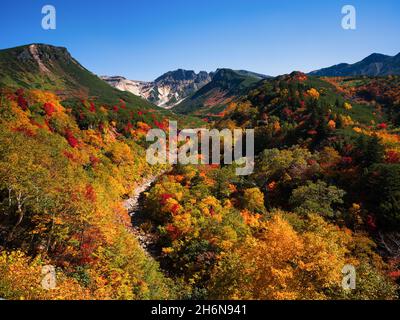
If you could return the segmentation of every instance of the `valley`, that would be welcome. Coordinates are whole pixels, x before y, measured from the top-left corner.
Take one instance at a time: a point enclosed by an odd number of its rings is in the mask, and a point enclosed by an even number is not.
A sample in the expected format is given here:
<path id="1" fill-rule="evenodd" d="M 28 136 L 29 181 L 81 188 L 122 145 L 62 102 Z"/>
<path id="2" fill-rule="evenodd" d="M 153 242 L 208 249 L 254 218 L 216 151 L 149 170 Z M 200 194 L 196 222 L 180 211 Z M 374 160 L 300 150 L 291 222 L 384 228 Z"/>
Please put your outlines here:
<path id="1" fill-rule="evenodd" d="M 400 170 L 400 79 L 398 74 L 382 64 L 393 59 L 374 55 L 363 61 L 361 71 L 347 73 L 349 66 L 328 74 L 307 74 L 297 71 L 274 78 L 243 70 L 219 69 L 212 73 L 179 70 L 166 73 L 153 82 L 138 82 L 119 77 L 100 78 L 83 66 L 64 48 L 40 44 L 32 44 L 0 51 L 0 296 L 5 299 L 52 300 L 240 299 L 245 300 L 390 300 L 398 298 L 400 264 L 397 253 L 398 249 Z M 147 135 L 152 128 L 168 132 L 169 121 L 178 121 L 178 128 L 255 129 L 255 170 L 248 176 L 237 176 L 235 164 L 187 165 L 151 165 L 146 161 Z M 343 266 L 351 264 L 357 269 L 357 289 L 349 291 L 341 287 Z M 56 267 L 57 285 L 54 290 L 46 290 L 40 286 L 42 269 L 46 264 Z M 375 76 L 377 64 L 391 75 Z"/>

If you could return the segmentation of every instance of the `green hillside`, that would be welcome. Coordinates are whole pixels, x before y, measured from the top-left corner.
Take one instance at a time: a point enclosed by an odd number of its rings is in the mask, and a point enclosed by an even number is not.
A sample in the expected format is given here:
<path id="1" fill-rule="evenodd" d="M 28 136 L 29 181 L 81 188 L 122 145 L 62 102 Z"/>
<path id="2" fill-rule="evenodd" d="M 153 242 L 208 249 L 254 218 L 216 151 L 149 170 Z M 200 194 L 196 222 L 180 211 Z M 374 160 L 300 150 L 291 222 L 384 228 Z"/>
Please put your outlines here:
<path id="1" fill-rule="evenodd" d="M 217 114 L 224 110 L 229 103 L 235 100 L 240 96 L 245 94 L 251 88 L 260 81 L 260 77 L 250 73 L 237 72 L 230 69 L 219 69 L 215 74 L 212 81 L 180 103 L 172 109 L 175 112 L 183 114 L 203 115 Z"/>
<path id="2" fill-rule="evenodd" d="M 183 125 L 195 125 L 199 123 L 199 119 L 177 116 L 167 110 L 160 108 L 145 100 L 131 93 L 118 90 L 112 87 L 84 67 L 75 59 L 71 55 L 66 48 L 53 46 L 44 44 L 32 44 L 8 49 L 0 50 L 0 87 L 11 89 L 37 89 L 49 91 L 56 93 L 66 104 L 75 110 L 82 100 L 88 100 L 93 101 L 97 104 L 111 107 L 119 104 L 121 100 L 125 103 L 127 109 L 126 113 L 133 111 L 143 113 L 143 121 L 150 122 L 154 116 L 159 120 L 165 118 L 180 120 Z"/>
<path id="3" fill-rule="evenodd" d="M 55 91 L 63 96 L 82 98 L 92 97 L 97 99 L 100 103 L 112 104 L 116 102 L 116 98 L 125 100 L 126 102 L 136 104 L 141 107 L 149 108 L 153 106 L 146 101 L 129 93 L 122 92 L 109 86 L 109 85 L 85 68 L 76 60 L 69 53 L 66 48 L 40 44 L 27 45 L 0 51 L 0 85 L 9 87 L 30 89 L 35 88 L 43 90 Z M 38 61 L 42 62 L 42 66 L 39 65 Z M 37 54 L 36 60 L 33 53 Z"/>

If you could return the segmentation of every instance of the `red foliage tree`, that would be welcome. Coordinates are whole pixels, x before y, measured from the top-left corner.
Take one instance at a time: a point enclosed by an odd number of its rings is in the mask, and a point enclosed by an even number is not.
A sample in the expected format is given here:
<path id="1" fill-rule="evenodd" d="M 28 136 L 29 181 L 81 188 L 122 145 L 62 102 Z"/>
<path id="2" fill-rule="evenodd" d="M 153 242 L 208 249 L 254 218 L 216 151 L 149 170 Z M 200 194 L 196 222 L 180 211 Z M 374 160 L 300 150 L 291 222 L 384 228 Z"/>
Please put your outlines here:
<path id="1" fill-rule="evenodd" d="M 165 228 L 169 235 L 172 240 L 175 240 L 179 237 L 180 233 L 177 227 L 171 224 L 168 224 Z"/>
<path id="2" fill-rule="evenodd" d="M 124 100 L 120 99 L 120 106 L 122 109 L 126 109 L 126 104 Z"/>
<path id="3" fill-rule="evenodd" d="M 16 132 L 19 132 L 24 134 L 24 135 L 28 137 L 32 137 L 35 136 L 35 133 L 31 130 L 25 127 L 21 126 L 13 130 Z"/>
<path id="4" fill-rule="evenodd" d="M 89 111 L 93 113 L 96 112 L 95 104 L 92 102 L 90 102 L 90 104 Z"/>
<path id="5" fill-rule="evenodd" d="M 100 159 L 93 155 L 91 155 L 90 158 L 89 157 L 92 167 L 96 167 L 100 162 Z"/>
<path id="6" fill-rule="evenodd" d="M 28 103 L 26 99 L 24 97 L 24 90 L 22 89 L 18 89 L 15 93 L 17 96 L 17 101 L 18 105 L 22 110 L 26 111 L 28 108 Z"/>
<path id="7" fill-rule="evenodd" d="M 63 153 L 65 157 L 71 160 L 75 160 L 75 158 L 73 154 L 67 151 L 64 151 Z"/>
<path id="8" fill-rule="evenodd" d="M 399 163 L 400 161 L 400 154 L 395 151 L 391 150 L 386 152 L 385 159 L 387 163 L 393 163 L 391 164 Z"/>
<path id="9" fill-rule="evenodd" d="M 55 107 L 54 104 L 50 103 L 45 103 L 43 107 L 45 112 L 47 116 L 51 117 L 55 111 Z"/>
<path id="10" fill-rule="evenodd" d="M 161 195 L 161 199 L 160 201 L 161 205 L 165 205 L 166 204 L 168 199 L 173 198 L 173 195 L 171 194 L 165 194 L 167 193 Z"/>
<path id="11" fill-rule="evenodd" d="M 73 134 L 70 129 L 67 129 L 66 132 L 65 136 L 68 142 L 72 148 L 74 148 L 78 145 L 78 141 Z"/>
<path id="12" fill-rule="evenodd" d="M 86 186 L 85 196 L 87 200 L 91 201 L 92 203 L 96 201 L 97 195 L 96 197 L 96 193 L 92 185 L 91 186 L 90 184 Z"/>

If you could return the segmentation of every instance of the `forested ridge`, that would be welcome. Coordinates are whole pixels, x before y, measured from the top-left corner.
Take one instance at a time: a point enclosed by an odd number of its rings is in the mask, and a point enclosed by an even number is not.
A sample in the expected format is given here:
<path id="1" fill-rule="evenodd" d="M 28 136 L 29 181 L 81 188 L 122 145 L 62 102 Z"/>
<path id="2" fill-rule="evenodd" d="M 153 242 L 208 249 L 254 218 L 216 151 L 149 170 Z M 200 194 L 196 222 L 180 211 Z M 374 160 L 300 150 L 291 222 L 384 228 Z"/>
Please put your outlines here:
<path id="1" fill-rule="evenodd" d="M 151 189 L 146 196 L 144 207 L 148 220 L 142 227 L 152 231 L 158 236 L 161 252 L 157 259 L 168 273 L 190 285 L 189 298 L 239 299 L 397 299 L 398 259 L 399 193 L 399 141 L 397 123 L 399 101 L 397 95 L 398 78 L 320 79 L 297 72 L 264 81 L 238 101 L 230 103 L 212 124 L 218 129 L 255 128 L 256 163 L 253 175 L 237 177 L 233 166 L 178 166 Z M 357 284 L 355 290 L 343 290 L 341 269 L 348 263 L 357 269 Z M 366 89 L 374 95 L 366 99 Z"/>

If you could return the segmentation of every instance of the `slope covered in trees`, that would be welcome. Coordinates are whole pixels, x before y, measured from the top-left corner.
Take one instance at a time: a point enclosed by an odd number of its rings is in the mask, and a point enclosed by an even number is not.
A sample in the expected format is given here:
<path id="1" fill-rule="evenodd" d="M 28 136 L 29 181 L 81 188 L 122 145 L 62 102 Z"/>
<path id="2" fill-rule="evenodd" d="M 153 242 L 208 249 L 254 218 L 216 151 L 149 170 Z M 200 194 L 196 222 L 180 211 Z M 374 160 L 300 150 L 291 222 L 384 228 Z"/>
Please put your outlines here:
<path id="1" fill-rule="evenodd" d="M 230 104 L 219 121 L 213 123 L 216 128 L 255 128 L 256 161 L 254 173 L 247 177 L 237 177 L 232 166 L 178 167 L 154 186 L 146 196 L 145 211 L 148 219 L 142 228 L 151 229 L 157 237 L 160 252 L 157 258 L 163 269 L 176 279 L 188 284 L 190 297 L 224 299 L 396 299 L 399 264 L 398 258 L 398 218 L 399 140 L 395 119 L 390 115 L 394 105 L 381 97 L 386 95 L 395 96 L 399 89 L 394 85 L 384 85 L 390 80 L 384 79 L 366 80 L 367 84 L 378 83 L 382 89 L 375 103 L 359 97 L 365 88 L 347 94 L 344 85 L 296 73 L 265 80 L 238 101 Z M 357 271 L 357 285 L 354 291 L 343 290 L 341 268 L 347 264 L 354 265 Z"/>
<path id="2" fill-rule="evenodd" d="M 81 67 L 71 60 L 66 63 L 72 71 L 65 72 L 64 51 L 42 49 L 39 63 L 31 51 L 27 61 L 1 66 L 0 116 L 0 297 L 8 299 L 165 299 L 173 298 L 212 299 L 397 299 L 400 264 L 398 258 L 400 147 L 398 132 L 398 78 L 314 78 L 298 72 L 271 79 L 243 82 L 241 77 L 223 77 L 225 90 L 236 90 L 235 99 L 228 102 L 210 125 L 218 129 L 255 128 L 255 171 L 249 176 L 236 176 L 234 165 L 176 166 L 169 168 L 149 165 L 145 160 L 146 134 L 150 128 L 166 129 L 168 120 L 178 116 L 148 104 L 135 96 L 110 90 L 103 95 L 101 80 L 90 76 L 91 86 L 84 78 L 90 75 L 71 77 Z M 171 168 L 143 196 L 140 228 L 153 238 L 154 257 L 144 252 L 131 228 L 130 218 L 122 203 L 144 178 Z M 55 290 L 45 290 L 41 285 L 43 265 L 56 266 L 57 286 Z M 342 268 L 349 263 L 357 269 L 356 290 L 342 289 Z M 23 49 L 1 52 L 8 59 L 24 59 Z M 197 127 L 200 120 L 182 117 L 179 126 Z M 210 101 L 210 108 L 220 109 L 220 103 Z M 58 62 L 49 66 L 46 59 Z"/>
<path id="3" fill-rule="evenodd" d="M 132 140 L 126 138 L 126 134 L 137 137 L 138 141 L 150 127 L 138 119 L 136 126 L 122 132 L 118 132 L 116 119 L 90 129 L 80 129 L 71 109 L 65 108 L 55 94 L 38 90 L 14 91 L 2 90 L 0 98 L 0 244 L 1 248 L 0 261 L 0 295 L 7 299 L 64 299 L 84 299 L 88 298 L 115 299 L 167 298 L 173 296 L 170 284 L 160 271 L 156 263 L 144 253 L 130 229 L 130 219 L 122 204 L 122 197 L 130 193 L 145 176 L 155 172 L 157 168 L 149 167 L 145 160 L 144 149 Z M 41 267 L 45 264 L 56 265 L 59 282 L 56 290 L 46 291 L 41 286 Z M 90 103 L 87 108 L 102 109 L 97 112 L 104 117 L 116 111 Z"/>
<path id="4" fill-rule="evenodd" d="M 177 297 L 171 283 L 160 270 L 157 263 L 141 248 L 131 228 L 130 217 L 121 202 L 148 176 L 156 174 L 163 168 L 150 167 L 145 160 L 146 134 L 150 128 L 165 128 L 169 118 L 177 119 L 170 112 L 162 110 L 131 94 L 115 90 L 84 68 L 63 48 L 41 45 L 31 45 L 0 51 L 0 271 L 0 297 L 7 299 L 129 299 L 166 298 Z M 57 273 L 57 289 L 48 291 L 42 287 L 42 267 L 48 264 L 55 266 Z M 180 117 L 180 125 L 194 126 L 199 120 Z"/>

